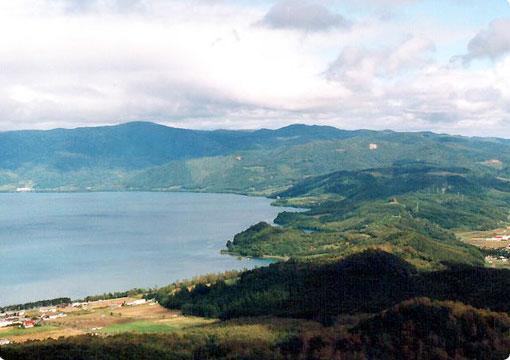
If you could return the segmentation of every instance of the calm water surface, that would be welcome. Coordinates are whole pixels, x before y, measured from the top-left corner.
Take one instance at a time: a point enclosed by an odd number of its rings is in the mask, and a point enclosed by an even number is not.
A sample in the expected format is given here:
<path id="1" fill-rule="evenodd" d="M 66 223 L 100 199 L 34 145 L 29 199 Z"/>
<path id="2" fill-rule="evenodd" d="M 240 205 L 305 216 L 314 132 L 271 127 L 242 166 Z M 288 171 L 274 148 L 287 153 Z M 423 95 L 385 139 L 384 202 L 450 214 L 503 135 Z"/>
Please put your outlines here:
<path id="1" fill-rule="evenodd" d="M 225 248 L 225 243 L 237 233 L 260 221 L 271 222 L 279 212 L 290 209 L 271 207 L 269 199 L 217 194 L 169 193 L 129 193 L 68 193 L 48 194 L 42 193 L 0 194 L 0 305 L 4 305 L 64 296 L 75 298 L 106 292 L 126 290 L 135 287 L 163 286 L 177 279 L 189 278 L 195 275 L 234 269 L 250 268 L 270 264 L 270 260 L 245 259 L 241 262 L 234 257 L 219 254 L 220 250 Z"/>

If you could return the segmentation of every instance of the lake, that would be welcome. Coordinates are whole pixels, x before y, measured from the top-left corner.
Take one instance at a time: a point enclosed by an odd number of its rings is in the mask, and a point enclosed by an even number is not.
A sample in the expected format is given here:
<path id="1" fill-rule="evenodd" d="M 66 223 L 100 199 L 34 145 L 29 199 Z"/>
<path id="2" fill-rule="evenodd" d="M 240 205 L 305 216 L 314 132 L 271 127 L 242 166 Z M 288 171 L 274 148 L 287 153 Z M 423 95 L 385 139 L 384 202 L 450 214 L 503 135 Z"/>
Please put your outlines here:
<path id="1" fill-rule="evenodd" d="M 164 286 L 178 279 L 189 278 L 196 275 L 267 265 L 273 261 L 264 259 L 240 259 L 219 253 L 235 234 L 260 221 L 271 222 L 279 212 L 290 209 L 270 207 L 271 199 L 221 194 L 123 192 L 102 193 L 0 193 L 0 305 L 5 305 L 65 296 L 75 299 L 106 292 L 122 291 L 137 287 Z"/>

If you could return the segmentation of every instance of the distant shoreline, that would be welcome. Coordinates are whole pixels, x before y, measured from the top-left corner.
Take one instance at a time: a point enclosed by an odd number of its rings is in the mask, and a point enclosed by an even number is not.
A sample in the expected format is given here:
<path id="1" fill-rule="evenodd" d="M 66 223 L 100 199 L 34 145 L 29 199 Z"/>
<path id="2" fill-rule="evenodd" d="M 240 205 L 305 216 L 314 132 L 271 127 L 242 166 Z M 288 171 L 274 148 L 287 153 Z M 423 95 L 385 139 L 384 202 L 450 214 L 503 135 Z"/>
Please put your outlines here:
<path id="1" fill-rule="evenodd" d="M 285 261 L 287 261 L 291 258 L 286 256 L 268 255 L 256 256 L 246 255 L 242 255 L 239 253 L 234 252 L 230 252 L 227 250 L 221 250 L 220 253 L 224 255 L 229 255 L 235 257 L 239 257 L 249 259 L 271 259 Z"/>
<path id="2" fill-rule="evenodd" d="M 77 194 L 84 193 L 82 194 L 91 193 L 118 193 L 127 192 L 134 193 L 132 192 L 147 193 L 186 193 L 209 194 L 227 194 L 244 196 L 255 197 L 264 197 L 268 199 L 274 199 L 268 194 L 261 194 L 245 192 L 228 191 L 184 190 L 146 189 L 148 190 L 140 189 L 113 189 L 109 190 L 105 189 L 99 190 L 62 190 L 40 189 L 36 189 L 28 191 L 4 190 L 0 190 L 0 194 L 13 194 L 48 193 L 64 193 L 62 194 L 70 193 Z M 279 204 L 274 206 L 280 206 Z M 288 205 L 283 207 L 289 207 Z"/>

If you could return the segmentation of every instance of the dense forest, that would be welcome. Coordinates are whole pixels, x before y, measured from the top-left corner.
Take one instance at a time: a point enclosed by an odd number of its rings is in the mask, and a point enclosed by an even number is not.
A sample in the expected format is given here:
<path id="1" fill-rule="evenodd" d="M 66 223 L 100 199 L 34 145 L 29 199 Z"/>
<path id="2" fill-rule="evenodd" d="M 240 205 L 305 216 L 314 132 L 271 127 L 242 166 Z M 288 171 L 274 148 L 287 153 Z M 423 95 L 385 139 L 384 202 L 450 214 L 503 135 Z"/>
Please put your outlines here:
<path id="1" fill-rule="evenodd" d="M 170 288 L 163 288 L 148 295 L 167 307 L 182 310 L 184 314 L 226 319 L 250 316 L 268 315 L 311 319 L 327 324 L 333 324 L 337 315 L 346 314 L 374 313 L 385 309 L 408 299 L 418 297 L 427 297 L 435 299 L 457 301 L 479 308 L 484 308 L 502 312 L 510 311 L 507 295 L 510 290 L 510 270 L 502 269 L 498 270 L 465 265 L 447 264 L 446 270 L 420 272 L 412 265 L 396 256 L 385 252 L 369 250 L 359 254 L 352 255 L 338 262 L 319 264 L 312 262 L 302 262 L 290 261 L 242 273 L 236 282 L 229 284 L 222 280 L 212 284 L 198 284 L 191 290 L 184 285 L 180 289 Z"/>

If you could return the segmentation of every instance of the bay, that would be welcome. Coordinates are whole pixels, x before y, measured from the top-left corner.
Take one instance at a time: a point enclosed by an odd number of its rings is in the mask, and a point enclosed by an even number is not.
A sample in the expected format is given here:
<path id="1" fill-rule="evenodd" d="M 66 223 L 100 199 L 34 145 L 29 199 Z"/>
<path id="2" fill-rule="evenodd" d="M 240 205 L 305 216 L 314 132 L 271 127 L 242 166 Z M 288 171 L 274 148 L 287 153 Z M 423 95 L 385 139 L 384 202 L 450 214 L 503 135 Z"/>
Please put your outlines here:
<path id="1" fill-rule="evenodd" d="M 223 194 L 135 192 L 107 192 L 99 193 L 0 193 L 0 305 L 5 305 L 65 296 L 75 299 L 90 295 L 126 290 L 136 287 L 164 286 L 178 279 L 190 278 L 196 275 L 268 265 L 273 260 L 265 259 L 240 259 L 219 253 L 235 234 L 260 221 L 272 222 L 278 213 L 289 209 L 270 206 L 271 199 Z"/>

